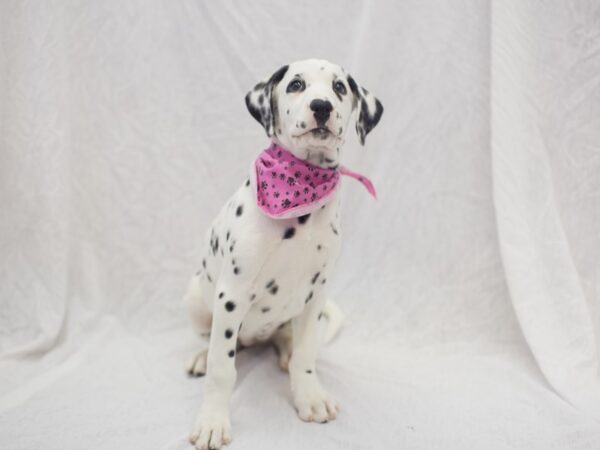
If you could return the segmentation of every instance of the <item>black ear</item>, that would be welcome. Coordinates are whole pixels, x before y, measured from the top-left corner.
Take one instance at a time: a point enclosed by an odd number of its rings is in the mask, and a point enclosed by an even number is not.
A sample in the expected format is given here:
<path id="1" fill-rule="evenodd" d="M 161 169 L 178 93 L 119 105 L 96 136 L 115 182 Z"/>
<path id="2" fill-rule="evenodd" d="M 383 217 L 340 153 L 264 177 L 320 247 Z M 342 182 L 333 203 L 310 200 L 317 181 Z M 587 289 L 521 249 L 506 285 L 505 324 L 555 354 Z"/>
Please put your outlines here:
<path id="1" fill-rule="evenodd" d="M 355 104 L 358 108 L 356 119 L 356 130 L 361 144 L 364 145 L 366 136 L 378 123 L 383 113 L 383 106 L 379 100 L 365 89 L 358 85 L 352 77 L 348 74 L 348 83 L 354 95 Z"/>
<path id="2" fill-rule="evenodd" d="M 245 96 L 246 105 L 251 115 L 264 127 L 268 137 L 273 135 L 274 124 L 276 109 L 273 104 L 273 97 L 272 93 L 275 87 L 285 75 L 289 67 L 286 65 L 277 70 L 268 80 L 259 83 Z"/>

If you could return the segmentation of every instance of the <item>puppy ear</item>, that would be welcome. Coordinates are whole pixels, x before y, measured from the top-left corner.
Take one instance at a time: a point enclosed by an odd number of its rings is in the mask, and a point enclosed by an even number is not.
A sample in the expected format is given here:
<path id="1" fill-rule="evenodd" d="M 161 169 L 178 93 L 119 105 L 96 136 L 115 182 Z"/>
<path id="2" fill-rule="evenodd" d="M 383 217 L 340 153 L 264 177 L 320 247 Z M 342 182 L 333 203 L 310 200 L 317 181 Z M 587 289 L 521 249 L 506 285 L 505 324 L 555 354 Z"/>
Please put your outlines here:
<path id="1" fill-rule="evenodd" d="M 273 135 L 274 123 L 276 112 L 276 105 L 274 105 L 273 92 L 275 87 L 285 75 L 288 69 L 288 65 L 282 67 L 270 76 L 268 80 L 259 83 L 245 96 L 246 105 L 250 113 L 265 129 L 267 136 L 271 137 Z"/>
<path id="2" fill-rule="evenodd" d="M 366 136 L 378 123 L 383 113 L 383 106 L 379 100 L 365 89 L 358 85 L 352 77 L 348 74 L 348 83 L 354 95 L 354 105 L 359 107 L 358 108 L 356 119 L 356 130 L 361 144 L 364 145 Z"/>

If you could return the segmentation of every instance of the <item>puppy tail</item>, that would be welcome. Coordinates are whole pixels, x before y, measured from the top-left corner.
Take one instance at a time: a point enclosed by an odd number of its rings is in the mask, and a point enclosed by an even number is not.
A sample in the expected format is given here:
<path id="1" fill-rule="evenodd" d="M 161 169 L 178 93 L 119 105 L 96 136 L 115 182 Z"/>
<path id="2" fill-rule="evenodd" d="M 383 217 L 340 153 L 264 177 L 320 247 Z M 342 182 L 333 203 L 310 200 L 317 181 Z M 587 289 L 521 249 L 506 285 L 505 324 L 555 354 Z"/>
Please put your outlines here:
<path id="1" fill-rule="evenodd" d="M 327 300 L 322 311 L 323 316 L 327 319 L 328 323 L 326 328 L 324 340 L 324 344 L 326 344 L 333 340 L 339 331 L 342 325 L 344 319 L 344 315 L 340 308 L 336 304 L 329 300 Z"/>

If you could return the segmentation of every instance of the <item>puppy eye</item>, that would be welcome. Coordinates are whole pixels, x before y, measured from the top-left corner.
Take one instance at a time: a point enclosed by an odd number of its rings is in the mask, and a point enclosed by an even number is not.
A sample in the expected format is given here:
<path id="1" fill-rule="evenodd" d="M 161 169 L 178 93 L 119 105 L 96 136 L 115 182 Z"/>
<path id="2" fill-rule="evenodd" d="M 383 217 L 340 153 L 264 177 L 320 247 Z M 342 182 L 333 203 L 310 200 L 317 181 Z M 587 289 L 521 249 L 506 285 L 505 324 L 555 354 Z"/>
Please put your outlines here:
<path id="1" fill-rule="evenodd" d="M 294 92 L 298 92 L 304 90 L 305 86 L 304 82 L 302 80 L 298 79 L 293 79 L 288 85 L 286 91 L 287 93 Z"/>
<path id="2" fill-rule="evenodd" d="M 334 91 L 342 95 L 345 95 L 347 92 L 345 85 L 340 81 L 336 81 L 333 87 Z"/>

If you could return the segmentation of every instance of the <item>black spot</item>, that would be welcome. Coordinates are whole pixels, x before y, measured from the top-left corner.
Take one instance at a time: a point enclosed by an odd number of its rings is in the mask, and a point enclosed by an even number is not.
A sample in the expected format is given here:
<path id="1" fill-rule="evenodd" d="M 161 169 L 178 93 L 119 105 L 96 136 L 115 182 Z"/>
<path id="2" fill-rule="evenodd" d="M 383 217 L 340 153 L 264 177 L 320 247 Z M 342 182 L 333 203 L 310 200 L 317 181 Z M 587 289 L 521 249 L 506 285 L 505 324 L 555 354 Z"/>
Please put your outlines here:
<path id="1" fill-rule="evenodd" d="M 261 309 L 262 313 L 266 313 L 270 311 L 272 309 L 269 307 L 264 307 L 262 308 Z"/>
<path id="2" fill-rule="evenodd" d="M 288 239 L 292 238 L 295 234 L 295 230 L 296 231 L 294 227 L 290 227 L 286 229 L 283 235 L 283 239 Z"/>
<path id="3" fill-rule="evenodd" d="M 256 294 L 252 294 L 250 298 L 250 301 L 254 301 L 256 297 Z"/>
<path id="4" fill-rule="evenodd" d="M 323 278 L 322 282 L 321 283 L 321 284 L 325 284 L 327 280 L 326 278 Z"/>
<path id="5" fill-rule="evenodd" d="M 321 312 L 318 317 L 318 320 L 321 320 L 322 316 L 323 318 L 323 313 Z"/>
<path id="6" fill-rule="evenodd" d="M 229 357 L 232 358 L 235 356 L 235 350 L 230 350 L 228 354 Z"/>
<path id="7" fill-rule="evenodd" d="M 227 329 L 225 332 L 225 336 L 228 340 L 229 339 L 233 336 L 233 331 L 231 329 Z"/>
<path id="8" fill-rule="evenodd" d="M 234 267 L 233 269 L 233 273 L 236 275 L 237 275 L 241 272 L 240 271 L 239 267 Z"/>
<path id="9" fill-rule="evenodd" d="M 313 277 L 311 281 L 311 284 L 315 284 L 317 280 L 320 275 L 320 272 L 317 272 Z"/>
<path id="10" fill-rule="evenodd" d="M 206 268 L 206 260 L 204 259 L 203 258 L 202 263 L 203 268 Z"/>
<path id="11" fill-rule="evenodd" d="M 305 224 L 309 218 L 310 217 L 310 213 L 299 217 L 298 218 L 298 222 L 301 224 Z"/>
<path id="12" fill-rule="evenodd" d="M 207 277 L 208 281 L 212 283 L 212 279 L 210 275 L 210 274 L 207 273 Z"/>
<path id="13" fill-rule="evenodd" d="M 276 285 L 274 286 L 270 289 L 270 293 L 273 295 L 277 294 L 278 290 L 278 286 Z"/>
<path id="14" fill-rule="evenodd" d="M 229 247 L 230 253 L 232 253 L 234 248 L 233 244 Z"/>
<path id="15" fill-rule="evenodd" d="M 236 216 L 241 216 L 243 212 L 243 205 L 239 205 L 237 209 L 236 210 Z"/>
<path id="16" fill-rule="evenodd" d="M 330 226 L 332 230 L 335 235 L 338 235 L 338 231 L 334 226 L 333 224 L 330 224 Z"/>
<path id="17" fill-rule="evenodd" d="M 320 244 L 317 245 L 317 249 L 319 252 L 322 248 L 322 245 Z"/>
<path id="18" fill-rule="evenodd" d="M 230 301 L 227 301 L 225 304 L 225 309 L 229 312 L 233 311 L 234 310 L 236 306 L 234 302 Z"/>
<path id="19" fill-rule="evenodd" d="M 202 270 L 199 270 L 195 273 L 195 277 L 196 276 L 200 275 L 201 271 Z"/>
<path id="20" fill-rule="evenodd" d="M 220 299 L 224 297 L 224 292 L 220 292 L 218 296 L 219 300 Z"/>
<path id="21" fill-rule="evenodd" d="M 248 178 L 245 184 L 246 187 L 250 186 L 250 181 Z"/>
<path id="22" fill-rule="evenodd" d="M 290 111 L 289 112 L 289 108 L 286 112 L 287 115 L 289 115 Z"/>
<path id="23" fill-rule="evenodd" d="M 275 279 L 273 279 L 269 281 L 266 286 L 267 289 L 273 287 L 275 283 Z"/>
<path id="24" fill-rule="evenodd" d="M 312 370 L 308 369 L 306 371 L 307 374 L 312 374 Z"/>
<path id="25" fill-rule="evenodd" d="M 233 266 L 235 266 L 235 260 L 236 259 L 232 258 L 232 262 L 231 260 Z"/>
<path id="26" fill-rule="evenodd" d="M 260 106 L 261 105 L 264 103 L 264 95 L 262 94 L 260 94 L 258 98 L 258 102 Z"/>
<path id="27" fill-rule="evenodd" d="M 306 124 L 305 122 L 301 122 L 300 125 L 301 128 L 304 129 L 306 128 Z"/>
<path id="28" fill-rule="evenodd" d="M 226 241 L 228 241 L 230 237 L 230 231 L 228 230 L 226 234 Z"/>
<path id="29" fill-rule="evenodd" d="M 313 291 L 310 291 L 308 296 L 307 297 L 305 301 L 305 305 L 307 303 L 312 299 L 313 295 Z"/>

